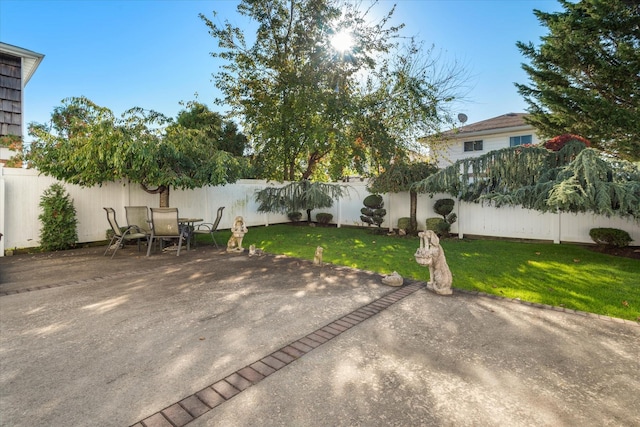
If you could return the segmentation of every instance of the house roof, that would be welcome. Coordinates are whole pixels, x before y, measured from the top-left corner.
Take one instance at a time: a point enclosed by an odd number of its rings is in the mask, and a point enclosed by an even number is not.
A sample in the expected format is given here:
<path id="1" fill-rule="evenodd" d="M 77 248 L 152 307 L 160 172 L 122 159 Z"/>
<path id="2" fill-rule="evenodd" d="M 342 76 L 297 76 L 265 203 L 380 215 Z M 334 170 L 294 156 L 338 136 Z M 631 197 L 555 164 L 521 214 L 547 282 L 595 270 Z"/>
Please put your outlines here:
<path id="1" fill-rule="evenodd" d="M 531 128 L 531 126 L 524 121 L 524 118 L 529 115 L 525 113 L 508 113 L 503 115 L 471 124 L 452 130 L 443 133 L 443 136 L 447 137 L 463 137 L 472 134 L 494 133 L 498 130 L 511 131 L 518 128 Z"/>
<path id="2" fill-rule="evenodd" d="M 44 57 L 44 55 L 32 51 L 8 44 L 0 42 L 0 52 L 5 54 L 23 58 L 23 84 L 25 87 L 27 83 L 36 70 L 40 63 Z"/>

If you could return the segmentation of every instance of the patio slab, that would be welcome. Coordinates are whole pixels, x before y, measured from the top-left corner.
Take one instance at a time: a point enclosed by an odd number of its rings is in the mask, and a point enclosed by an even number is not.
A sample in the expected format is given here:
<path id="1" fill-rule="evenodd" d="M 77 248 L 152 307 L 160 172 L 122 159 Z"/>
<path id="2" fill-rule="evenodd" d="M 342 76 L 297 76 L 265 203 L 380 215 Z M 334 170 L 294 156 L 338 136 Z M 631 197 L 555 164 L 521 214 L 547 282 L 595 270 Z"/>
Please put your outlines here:
<path id="1" fill-rule="evenodd" d="M 220 426 L 555 425 L 640 425 L 639 325 L 610 319 L 555 311 L 459 292 L 448 298 L 426 292 L 418 281 L 397 289 L 382 285 L 377 274 L 276 256 L 251 257 L 203 246 L 180 255 L 164 253 L 146 257 L 131 246 L 111 258 L 102 256 L 103 247 L 0 259 L 0 425 L 15 426 L 136 426 L 169 425 Z"/>

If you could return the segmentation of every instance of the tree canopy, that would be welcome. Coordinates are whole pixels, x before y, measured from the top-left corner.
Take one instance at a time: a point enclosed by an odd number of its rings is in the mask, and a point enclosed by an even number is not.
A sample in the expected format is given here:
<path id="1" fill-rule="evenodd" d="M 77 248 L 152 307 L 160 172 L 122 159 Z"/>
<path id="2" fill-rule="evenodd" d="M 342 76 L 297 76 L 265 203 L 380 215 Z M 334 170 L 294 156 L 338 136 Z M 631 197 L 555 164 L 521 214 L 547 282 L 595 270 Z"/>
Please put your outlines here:
<path id="1" fill-rule="evenodd" d="M 409 137 L 415 139 L 425 133 L 424 124 L 431 128 L 441 123 L 445 104 L 457 98 L 455 81 L 463 74 L 457 66 L 449 68 L 443 77 L 436 65 L 435 56 L 428 56 L 417 42 L 399 47 L 399 32 L 402 27 L 389 25 L 394 8 L 375 22 L 369 9 L 361 10 L 359 2 L 332 0 L 243 0 L 238 7 L 238 12 L 258 24 L 254 43 L 249 45 L 247 33 L 226 21 L 222 26 L 201 15 L 211 34 L 217 41 L 218 49 L 213 55 L 226 61 L 214 78 L 223 95 L 220 104 L 228 106 L 243 122 L 243 129 L 250 138 L 258 175 L 264 178 L 294 181 L 305 179 L 323 180 L 340 178 L 347 171 L 367 172 L 371 165 L 387 164 L 400 152 L 408 150 Z M 349 50 L 338 50 L 331 46 L 332 37 L 347 32 L 354 43 Z"/>
<path id="2" fill-rule="evenodd" d="M 216 142 L 202 137 L 201 129 L 189 129 L 154 111 L 132 108 L 117 119 L 107 107 L 102 107 L 83 97 L 65 99 L 60 107 L 55 107 L 50 124 L 30 124 L 28 133 L 35 139 L 31 144 L 27 158 L 31 167 L 35 167 L 45 174 L 67 182 L 84 186 L 91 186 L 113 181 L 124 180 L 140 184 L 147 192 L 160 194 L 160 207 L 169 206 L 169 188 L 191 189 L 207 185 L 217 185 L 233 182 L 240 177 L 244 167 L 244 160 L 217 148 Z"/>
<path id="3" fill-rule="evenodd" d="M 506 205 L 519 205 L 525 208 L 542 211 L 587 212 L 609 216 L 631 217 L 640 222 L 640 165 L 612 158 L 595 149 L 586 147 L 582 141 L 572 139 L 556 151 L 539 146 L 518 146 L 492 151 L 482 156 L 463 159 L 414 185 L 415 191 L 433 194 L 443 192 L 465 201 L 493 203 L 497 206 Z"/>
<path id="4" fill-rule="evenodd" d="M 200 131 L 200 137 L 213 148 L 227 152 L 237 157 L 243 156 L 247 147 L 247 140 L 246 136 L 239 132 L 237 124 L 230 120 L 225 120 L 220 113 L 211 111 L 205 104 L 193 101 L 186 104 L 187 108 L 179 112 L 176 119 L 176 124 L 181 126 L 186 129 Z"/>
<path id="5" fill-rule="evenodd" d="M 536 128 L 541 136 L 549 138 L 559 134 L 570 133 L 581 135 L 590 140 L 594 147 L 628 160 L 640 161 L 640 63 L 640 2 L 633 0 L 583 0 L 576 2 L 558 0 L 565 10 L 561 12 L 550 13 L 534 10 L 536 17 L 549 31 L 538 48 L 531 43 L 518 42 L 517 46 L 530 63 L 521 65 L 529 76 L 530 84 L 516 84 L 518 91 L 528 103 L 530 116 L 526 120 Z"/>

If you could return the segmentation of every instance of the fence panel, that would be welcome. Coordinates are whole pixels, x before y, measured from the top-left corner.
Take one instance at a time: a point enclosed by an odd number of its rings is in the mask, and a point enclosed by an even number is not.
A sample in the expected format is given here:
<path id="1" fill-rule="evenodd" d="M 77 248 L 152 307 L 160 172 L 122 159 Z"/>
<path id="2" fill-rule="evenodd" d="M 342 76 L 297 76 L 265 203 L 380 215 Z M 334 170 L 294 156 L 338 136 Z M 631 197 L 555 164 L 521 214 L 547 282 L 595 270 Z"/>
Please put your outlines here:
<path id="1" fill-rule="evenodd" d="M 495 207 L 457 201 L 454 211 L 459 216 L 451 231 L 463 235 L 472 235 L 565 242 L 592 243 L 588 233 L 593 227 L 612 227 L 626 230 L 634 240 L 631 244 L 640 247 L 640 224 L 620 218 L 609 218 L 587 214 L 564 214 L 542 213 L 517 207 Z M 0 167 L 0 230 L 4 235 L 0 243 L 0 256 L 4 256 L 5 249 L 39 247 L 40 213 L 39 202 L 44 191 L 58 180 L 45 176 L 39 176 L 37 171 Z M 243 216 L 248 226 L 265 225 L 288 222 L 287 214 L 258 213 L 255 192 L 267 186 L 278 186 L 283 184 L 261 180 L 241 180 L 236 183 L 190 190 L 171 189 L 170 205 L 179 208 L 180 216 L 197 217 L 212 222 L 219 206 L 226 206 L 219 228 L 226 229 L 231 227 L 236 216 Z M 113 207 L 122 226 L 126 223 L 124 206 L 131 205 L 159 206 L 159 195 L 145 193 L 138 184 L 116 182 L 88 188 L 63 183 L 73 200 L 78 220 L 78 237 L 80 243 L 104 240 L 108 226 L 103 207 Z M 366 187 L 368 182 L 356 181 L 342 184 L 346 190 L 346 195 L 335 203 L 333 207 L 313 211 L 314 215 L 321 211 L 333 214 L 333 222 L 339 226 L 366 226 L 360 218 L 364 198 L 370 194 Z M 398 219 L 409 216 L 410 197 L 408 192 L 383 195 L 387 215 L 381 227 L 388 229 L 396 228 Z M 417 208 L 418 229 L 424 229 L 426 218 L 437 216 L 432 207 L 437 199 L 451 197 L 443 194 L 432 197 L 419 193 Z"/>

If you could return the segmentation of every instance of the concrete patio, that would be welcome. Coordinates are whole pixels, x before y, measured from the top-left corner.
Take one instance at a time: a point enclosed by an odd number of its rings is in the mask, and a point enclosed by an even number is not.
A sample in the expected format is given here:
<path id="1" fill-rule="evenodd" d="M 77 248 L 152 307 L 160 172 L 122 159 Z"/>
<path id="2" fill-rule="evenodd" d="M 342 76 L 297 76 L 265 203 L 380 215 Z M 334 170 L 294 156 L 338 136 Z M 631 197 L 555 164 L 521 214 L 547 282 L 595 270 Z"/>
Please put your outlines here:
<path id="1" fill-rule="evenodd" d="M 421 282 L 407 282 L 400 288 L 383 286 L 377 274 L 270 255 L 251 257 L 204 246 L 180 253 L 157 253 L 147 258 L 130 245 L 111 258 L 102 256 L 105 247 L 0 258 L 0 426 L 21 426 L 353 426 L 488 425 L 530 426 L 640 426 L 640 326 L 633 322 L 542 307 L 455 290 L 450 298 L 426 292 Z"/>

